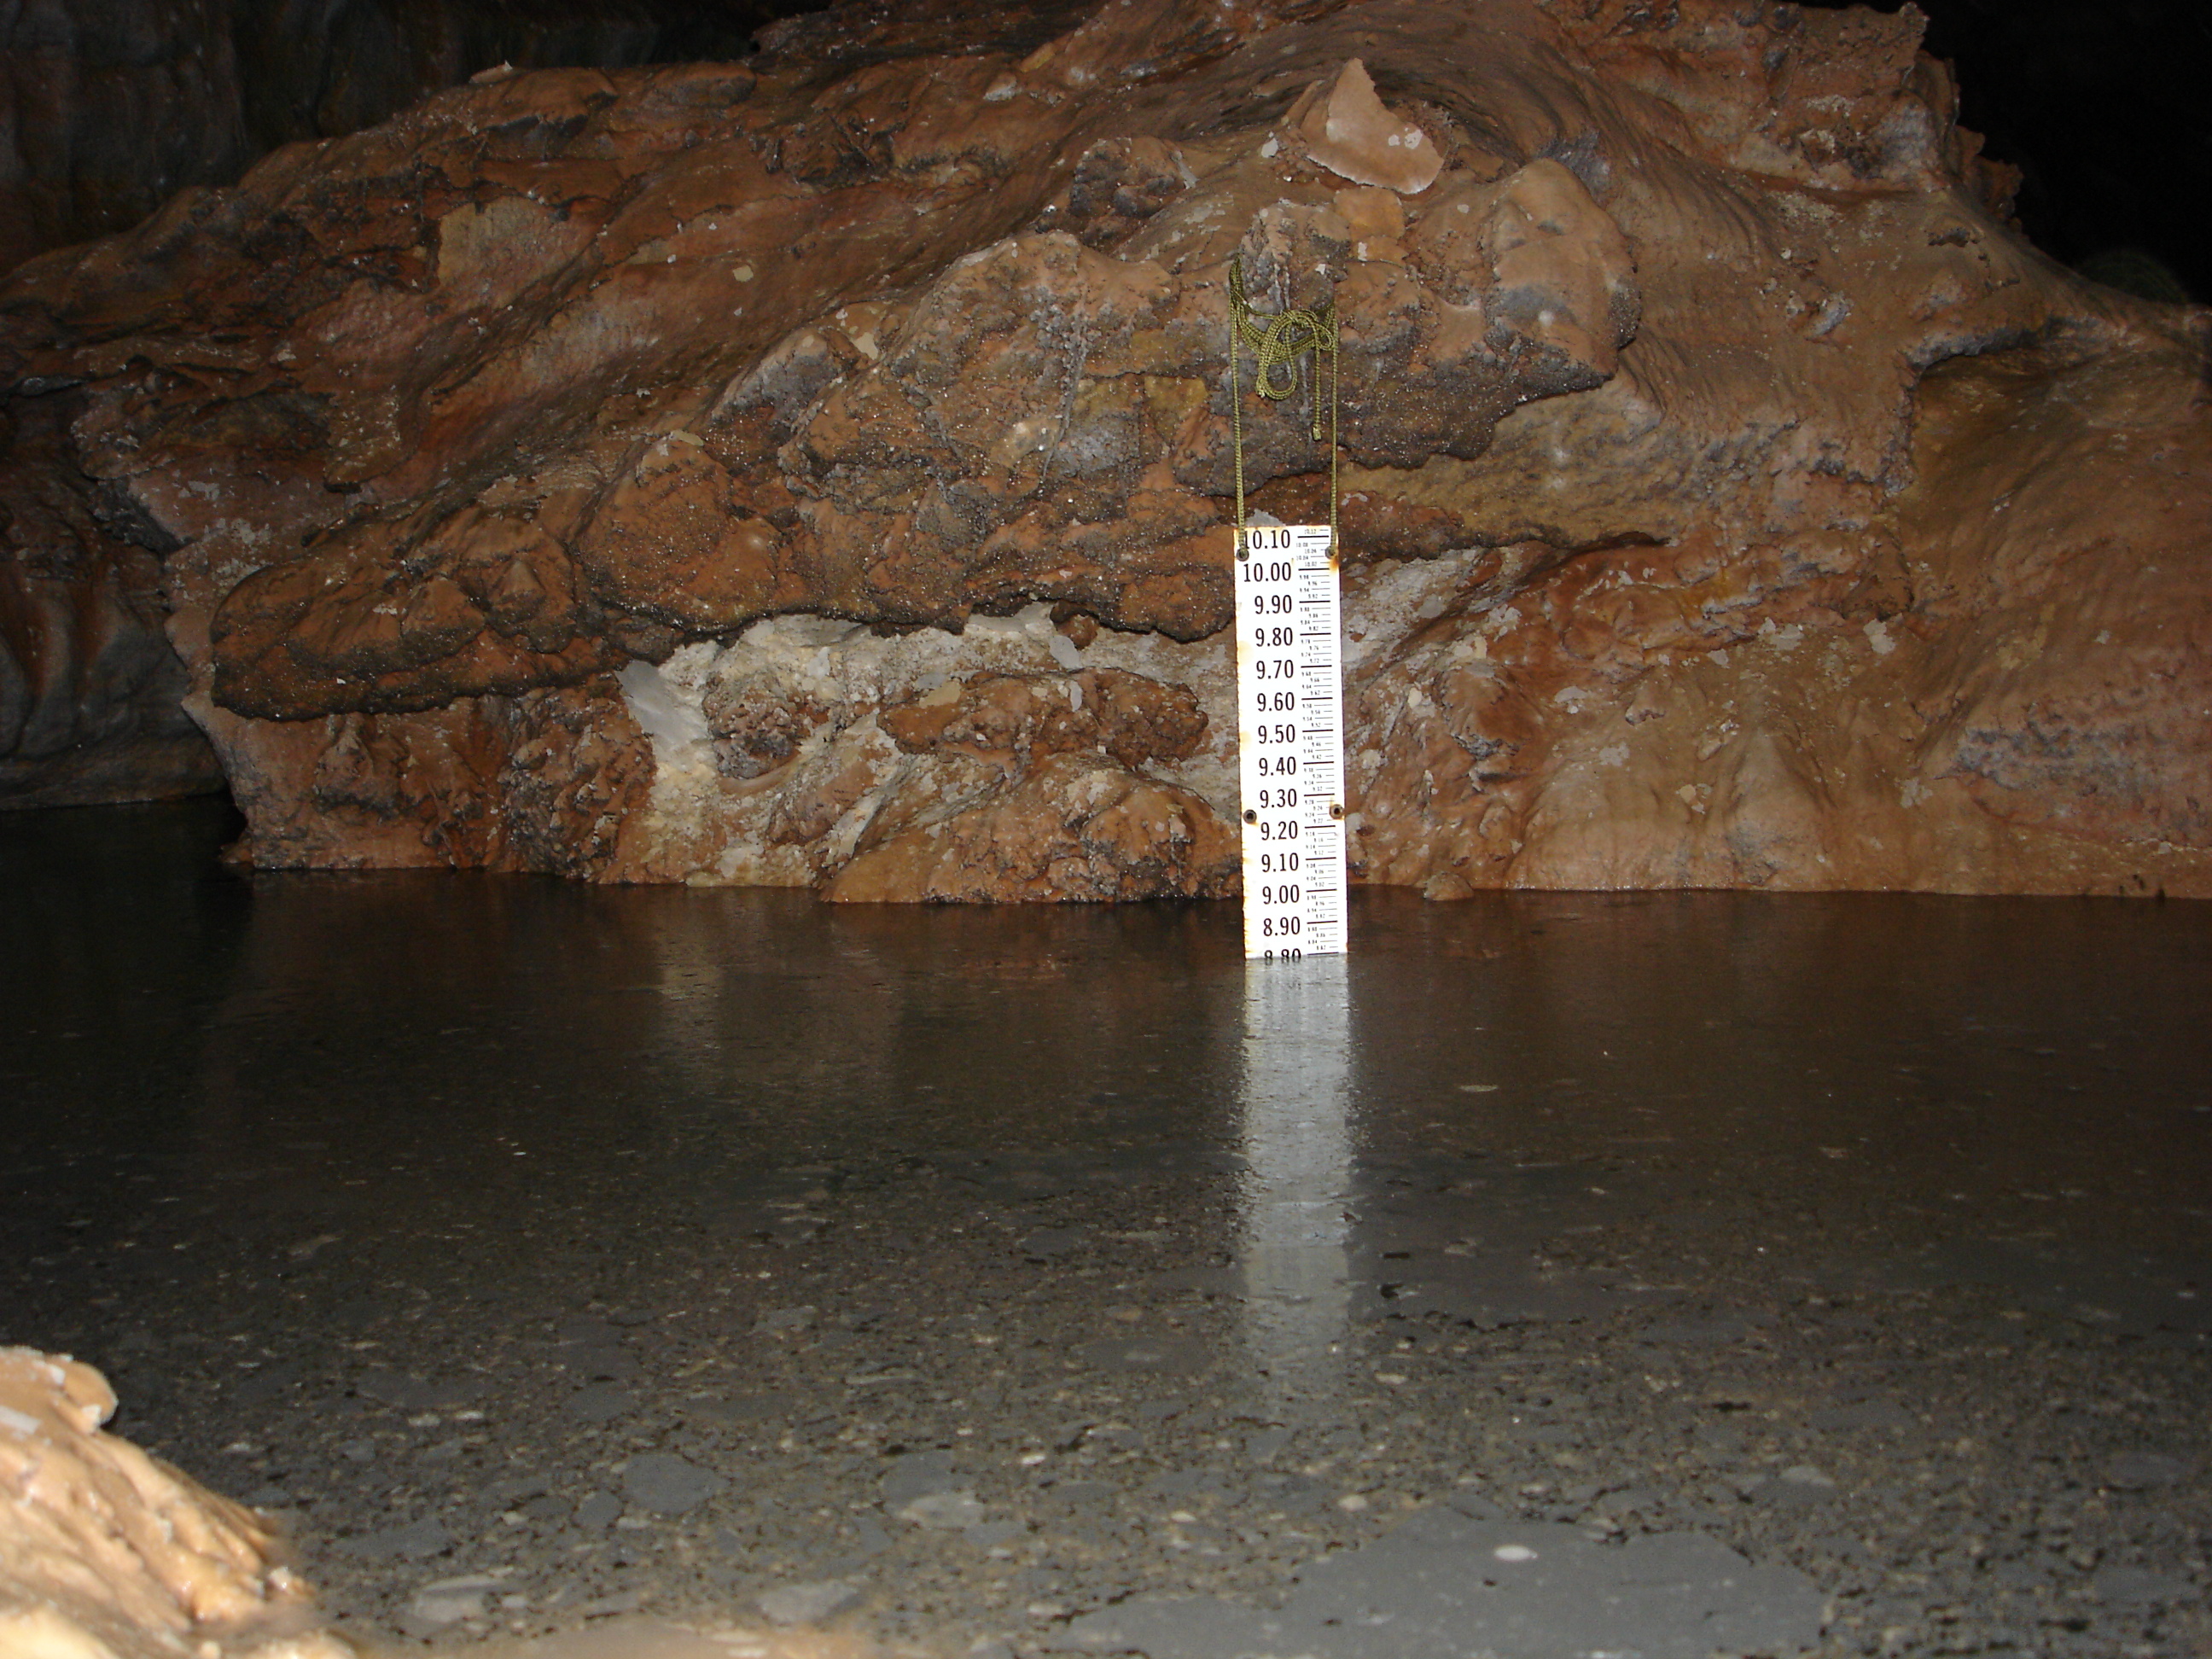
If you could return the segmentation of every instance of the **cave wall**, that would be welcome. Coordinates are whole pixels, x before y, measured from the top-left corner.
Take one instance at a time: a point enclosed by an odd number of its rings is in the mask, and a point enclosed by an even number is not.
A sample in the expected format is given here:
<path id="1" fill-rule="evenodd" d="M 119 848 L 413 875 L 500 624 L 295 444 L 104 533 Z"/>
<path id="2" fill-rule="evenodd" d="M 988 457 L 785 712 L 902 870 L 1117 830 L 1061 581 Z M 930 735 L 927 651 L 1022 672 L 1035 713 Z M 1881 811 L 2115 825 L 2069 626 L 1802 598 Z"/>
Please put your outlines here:
<path id="1" fill-rule="evenodd" d="M 33 261 L 0 295 L 7 381 L 66 451 L 22 462 L 21 488 L 59 470 L 157 558 L 167 623 L 264 865 L 487 865 L 612 879 L 797 883 L 844 898 L 1124 897 L 1235 889 L 1224 274 L 1239 254 L 1274 305 L 1334 295 L 1343 314 L 1348 729 L 1356 872 L 1445 896 L 1492 885 L 1734 885 L 2051 891 L 2207 890 L 2203 316 L 2084 284 L 2025 245 L 1911 15 L 1532 0 L 1206 8 L 1154 0 L 1095 9 L 846 9 L 777 25 L 744 64 L 491 75 L 347 139 L 276 151 L 233 190 L 182 198 L 127 237 Z M 1288 520 L 1325 514 L 1327 467 L 1302 422 L 1253 410 L 1255 502 Z"/>
<path id="2" fill-rule="evenodd" d="M 129 229 L 180 192 L 230 185 L 260 155 L 289 143 L 337 137 L 380 122 L 427 94 L 495 64 L 635 64 L 669 58 L 741 56 L 770 9 L 761 5 L 661 3 L 661 0 L 577 0 L 526 5 L 488 0 L 30 0 L 0 9 L 0 270 L 52 248 Z M 52 441 L 52 417 L 30 409 L 15 427 L 0 426 L 0 447 L 20 441 L 27 452 L 0 490 L 0 808 L 158 798 L 222 787 L 217 759 L 179 705 L 187 675 L 164 639 L 156 532 L 101 529 L 102 494 L 71 484 L 69 468 L 29 486 Z"/>
<path id="3" fill-rule="evenodd" d="M 52 398 L 15 401 L 0 417 L 0 808 L 70 805 L 167 798 L 220 790 L 223 780 L 217 757 L 182 705 L 191 677 L 166 636 L 167 602 L 160 555 L 177 545 L 119 494 L 84 476 L 76 465 L 61 404 Z"/>
<path id="4" fill-rule="evenodd" d="M 623 65 L 744 55 L 754 29 L 775 14 L 770 5 L 644 0 L 555 0 L 525 5 L 508 0 L 25 0 L 0 12 L 0 270 L 41 251 L 130 228 L 182 189 L 232 184 L 258 156 L 290 143 L 337 137 L 382 122 L 426 95 L 492 66 Z"/>

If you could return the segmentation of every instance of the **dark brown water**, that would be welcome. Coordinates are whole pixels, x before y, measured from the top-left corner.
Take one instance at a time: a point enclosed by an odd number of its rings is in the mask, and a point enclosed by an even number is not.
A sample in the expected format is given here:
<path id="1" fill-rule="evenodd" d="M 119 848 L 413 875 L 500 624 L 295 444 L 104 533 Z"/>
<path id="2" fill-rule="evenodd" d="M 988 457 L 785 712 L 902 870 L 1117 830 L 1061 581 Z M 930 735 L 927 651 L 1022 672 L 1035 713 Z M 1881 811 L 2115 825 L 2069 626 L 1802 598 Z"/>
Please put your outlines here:
<path id="1" fill-rule="evenodd" d="M 1882 896 L 1509 895 L 1437 907 L 1393 892 L 1358 896 L 1349 962 L 1248 969 L 1231 905 L 993 910 L 823 908 L 804 894 L 591 888 L 477 876 L 234 876 L 215 864 L 224 816 L 200 805 L 0 817 L 0 1340 L 77 1352 L 117 1380 L 127 1431 L 223 1490 L 286 1510 L 340 1613 L 447 1639 L 617 1612 L 738 1607 L 778 1583 L 850 1582 L 871 1629 L 955 1651 L 1097 1647 L 1121 1598 L 1194 1590 L 1263 1607 L 1316 1555 L 1384 1549 L 1389 1523 L 1456 1498 L 1468 1524 L 1575 1527 L 1593 1541 L 1689 1532 L 1802 1577 L 1827 1604 L 1834 1652 L 1972 1639 L 2031 1651 L 2199 1650 L 2206 1534 L 2204 1395 L 2212 1285 L 2212 905 Z M 917 1521 L 900 1494 L 933 1480 L 979 1508 Z M 701 1497 L 639 1483 L 656 1457 L 702 1472 Z"/>

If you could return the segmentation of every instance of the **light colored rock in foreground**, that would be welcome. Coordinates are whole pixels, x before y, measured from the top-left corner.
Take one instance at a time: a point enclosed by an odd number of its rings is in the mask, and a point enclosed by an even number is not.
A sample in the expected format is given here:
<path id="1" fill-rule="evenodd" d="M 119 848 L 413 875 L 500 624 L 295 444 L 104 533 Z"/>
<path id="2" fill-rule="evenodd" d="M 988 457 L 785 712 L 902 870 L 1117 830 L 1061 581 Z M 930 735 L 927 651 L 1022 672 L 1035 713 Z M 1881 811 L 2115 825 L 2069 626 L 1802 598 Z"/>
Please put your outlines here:
<path id="1" fill-rule="evenodd" d="M 254 1511 L 216 1495 L 102 1426 L 116 1410 L 116 1397 L 99 1370 L 67 1357 L 0 1347 L 0 1659 L 361 1659 L 353 1644 L 313 1625 L 309 1588 L 283 1563 L 276 1534 Z M 733 1625 L 706 1633 L 656 1620 L 631 1619 L 483 1649 L 497 1659 L 866 1659 L 876 1649 L 852 1628 L 762 1630 Z M 855 1598 L 850 1595 L 776 1609 L 779 1624 L 817 1621 L 845 1609 Z"/>
<path id="2" fill-rule="evenodd" d="M 131 236 L 33 261 L 0 291 L 0 383 L 39 441 L 0 464 L 0 500 L 82 500 L 40 523 L 157 556 L 170 631 L 263 866 L 489 866 L 601 879 L 798 884 L 849 899 L 1115 898 L 1234 891 L 1227 270 L 1239 256 L 1265 307 L 1335 301 L 1340 318 L 1352 873 L 1446 896 L 1500 885 L 2212 893 L 2212 408 L 2204 395 L 2205 313 L 2097 289 L 2025 244 L 1913 13 L 1589 0 L 1108 0 L 1091 13 L 941 3 L 792 19 L 745 64 L 493 76 L 347 140 L 272 155 L 233 191 L 183 198 Z M 1291 522 L 1327 518 L 1329 470 L 1305 399 L 1266 407 L 1244 391 L 1253 505 Z"/>
<path id="3" fill-rule="evenodd" d="M 350 1647 L 308 1626 L 307 1590 L 278 1559 L 273 1533 L 253 1512 L 212 1493 L 124 1439 L 101 1431 L 117 1402 L 106 1382 L 92 1366 L 23 1348 L 0 1349 L 0 1659 L 211 1659 L 247 1651 L 266 1659 L 350 1659 Z"/>

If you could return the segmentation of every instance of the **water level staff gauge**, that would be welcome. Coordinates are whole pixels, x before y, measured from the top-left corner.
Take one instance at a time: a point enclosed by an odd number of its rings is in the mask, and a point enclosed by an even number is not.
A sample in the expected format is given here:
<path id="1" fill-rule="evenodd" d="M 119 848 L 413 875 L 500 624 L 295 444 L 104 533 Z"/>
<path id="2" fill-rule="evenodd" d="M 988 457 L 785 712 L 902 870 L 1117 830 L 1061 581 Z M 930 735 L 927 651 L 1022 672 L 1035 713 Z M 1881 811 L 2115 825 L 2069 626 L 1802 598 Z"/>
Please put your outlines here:
<path id="1" fill-rule="evenodd" d="M 1245 950 L 1249 958 L 1279 959 L 1342 953 L 1346 948 L 1346 852 L 1339 579 L 1330 526 L 1255 526 L 1243 532 L 1235 562 Z"/>

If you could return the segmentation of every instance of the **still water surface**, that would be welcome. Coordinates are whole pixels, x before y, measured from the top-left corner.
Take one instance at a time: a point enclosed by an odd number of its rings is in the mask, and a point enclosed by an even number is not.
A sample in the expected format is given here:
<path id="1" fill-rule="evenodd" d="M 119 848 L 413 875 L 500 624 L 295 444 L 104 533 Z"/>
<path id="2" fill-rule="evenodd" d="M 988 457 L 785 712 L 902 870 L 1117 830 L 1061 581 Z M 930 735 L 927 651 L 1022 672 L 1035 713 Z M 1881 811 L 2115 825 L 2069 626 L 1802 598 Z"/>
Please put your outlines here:
<path id="1" fill-rule="evenodd" d="M 503 1531 L 469 1490 L 541 1468 L 544 1504 L 568 1504 L 568 1442 L 746 1462 L 762 1497 L 684 1546 L 708 1590 L 830 1570 L 939 1585 L 917 1628 L 992 1632 L 952 1603 L 1030 1596 L 1062 1619 L 1109 1590 L 1213 1584 L 1241 1594 L 1284 1527 L 1237 1523 L 1213 1566 L 1054 1553 L 1021 1489 L 991 1498 L 1018 1529 L 971 1562 L 902 1558 L 871 1519 L 874 1464 L 759 1465 L 828 1441 L 884 1455 L 982 1431 L 1010 1449 L 1149 1398 L 1202 1438 L 1231 1420 L 1289 1436 L 1409 1417 L 1392 1490 L 1483 1486 L 1557 1522 L 1584 1521 L 1622 1480 L 1524 1480 L 1445 1359 L 1516 1331 L 1569 1334 L 1531 1364 L 1589 1364 L 1608 1340 L 1661 1346 L 1650 1397 L 1702 1385 L 1708 1364 L 1795 1376 L 1785 1339 L 1805 1309 L 1926 1307 L 1932 1319 L 2004 1320 L 2070 1352 L 2083 1331 L 2201 1367 L 2212 1286 L 2212 906 L 2178 902 L 1704 893 L 1493 895 L 1443 906 L 1391 891 L 1357 896 L 1349 960 L 1248 967 L 1233 905 L 988 908 L 828 908 L 797 893 L 599 888 L 474 875 L 235 875 L 215 862 L 228 814 L 204 805 L 0 816 L 1 1340 L 77 1352 L 117 1377 L 130 1431 L 226 1489 L 289 1510 L 344 1607 L 402 1623 L 409 1582 L 499 1557 L 516 1581 L 588 1566 L 595 1589 L 650 1579 L 659 1557 L 546 1509 Z M 1831 1593 L 1914 1600 L 1808 1535 L 1737 1532 L 1696 1480 L 1644 1500 L 1662 1520 L 1788 1551 Z M 563 1356 L 562 1318 L 696 1337 L 625 1340 L 633 1375 L 590 1378 Z M 438 1417 L 438 1376 L 468 1373 L 478 1430 L 447 1438 L 451 1484 L 401 1420 Z M 457 1544 L 429 1564 L 357 1543 L 428 1508 Z M 778 1478 L 841 1495 L 803 1522 L 772 1513 Z M 578 1382 L 633 1402 L 586 1427 L 556 1397 Z M 752 1441 L 734 1400 L 798 1396 Z M 1325 1501 L 1297 1539 L 1368 1522 Z M 1443 1370 L 1408 1381 L 1386 1356 L 1434 1349 Z M 506 1622 L 519 1629 L 562 1603 L 542 1583 Z M 983 1320 L 992 1366 L 944 1347 Z M 1813 1399 L 1773 1382 L 1778 1423 Z M 1258 1475 L 1207 1502 L 1261 1503 Z M 381 1466 L 399 1455 L 432 1460 L 405 1481 Z"/>

